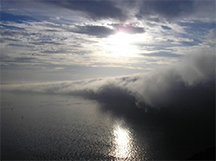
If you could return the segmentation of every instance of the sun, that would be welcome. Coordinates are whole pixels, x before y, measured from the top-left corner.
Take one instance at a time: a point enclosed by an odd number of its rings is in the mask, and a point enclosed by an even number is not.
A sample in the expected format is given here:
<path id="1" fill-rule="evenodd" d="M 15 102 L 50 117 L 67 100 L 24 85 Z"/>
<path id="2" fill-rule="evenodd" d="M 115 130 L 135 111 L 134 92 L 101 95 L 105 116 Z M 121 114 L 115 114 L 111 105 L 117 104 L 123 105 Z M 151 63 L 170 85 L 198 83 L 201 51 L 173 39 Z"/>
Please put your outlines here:
<path id="1" fill-rule="evenodd" d="M 102 43 L 104 49 L 107 51 L 109 51 L 110 56 L 117 57 L 128 57 L 133 56 L 132 53 L 133 53 L 135 49 L 134 44 L 136 42 L 136 38 L 135 35 L 124 32 L 116 32 L 115 34 L 111 35 L 105 39 L 104 38 L 103 45 Z"/>
<path id="2" fill-rule="evenodd" d="M 115 34 L 110 36 L 109 38 L 110 44 L 118 46 L 125 47 L 126 45 L 130 45 L 132 42 L 132 38 L 131 40 L 132 36 L 130 34 L 123 32 L 118 32 Z"/>

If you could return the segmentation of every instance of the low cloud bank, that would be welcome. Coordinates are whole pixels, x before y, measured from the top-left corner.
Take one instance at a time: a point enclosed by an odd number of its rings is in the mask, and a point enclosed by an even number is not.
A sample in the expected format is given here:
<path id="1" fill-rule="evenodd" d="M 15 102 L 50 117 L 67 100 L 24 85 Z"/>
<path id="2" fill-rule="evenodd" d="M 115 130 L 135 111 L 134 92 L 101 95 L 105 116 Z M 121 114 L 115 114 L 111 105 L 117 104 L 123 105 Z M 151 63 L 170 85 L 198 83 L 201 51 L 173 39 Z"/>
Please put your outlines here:
<path id="1" fill-rule="evenodd" d="M 177 107 L 187 107 L 196 108 L 197 105 L 205 105 L 209 104 L 212 106 L 215 102 L 215 62 L 216 54 L 198 54 L 194 55 L 185 56 L 182 60 L 174 65 L 156 71 L 147 75 L 137 75 L 114 78 L 102 78 L 70 82 L 36 84 L 14 85 L 1 85 L 1 91 L 23 92 L 57 94 L 66 94 L 85 97 L 85 98 L 97 100 L 102 103 L 106 103 L 118 105 L 122 108 L 125 108 L 130 105 L 145 109 L 154 108 Z"/>

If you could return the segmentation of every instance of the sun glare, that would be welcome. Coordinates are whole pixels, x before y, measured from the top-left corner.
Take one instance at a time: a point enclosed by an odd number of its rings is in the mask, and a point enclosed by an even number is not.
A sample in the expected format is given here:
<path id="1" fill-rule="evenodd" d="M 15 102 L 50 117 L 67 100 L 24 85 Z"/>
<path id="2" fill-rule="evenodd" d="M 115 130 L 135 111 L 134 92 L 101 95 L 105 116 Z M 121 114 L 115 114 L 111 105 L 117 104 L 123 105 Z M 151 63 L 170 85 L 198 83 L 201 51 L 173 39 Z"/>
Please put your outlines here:
<path id="1" fill-rule="evenodd" d="M 109 56 L 114 57 L 133 57 L 135 52 L 137 51 L 137 49 L 134 44 L 136 41 L 136 35 L 131 34 L 123 32 L 117 32 L 116 34 L 112 35 L 108 36 L 110 37 L 105 38 L 102 44 L 103 49 L 109 53 Z"/>
<path id="2" fill-rule="evenodd" d="M 117 158 L 123 158 L 121 159 L 125 158 L 130 157 L 132 149 L 131 140 L 130 134 L 128 130 L 118 125 L 118 126 L 115 127 L 113 132 L 114 134 L 114 139 L 115 149 L 113 153 L 111 154 L 113 155 Z"/>
<path id="3" fill-rule="evenodd" d="M 123 32 L 119 32 L 114 35 L 111 35 L 109 39 L 110 39 L 109 41 L 111 42 L 109 43 L 113 45 L 125 47 L 125 45 L 130 45 L 130 43 L 132 43 L 131 39 L 131 35 Z"/>

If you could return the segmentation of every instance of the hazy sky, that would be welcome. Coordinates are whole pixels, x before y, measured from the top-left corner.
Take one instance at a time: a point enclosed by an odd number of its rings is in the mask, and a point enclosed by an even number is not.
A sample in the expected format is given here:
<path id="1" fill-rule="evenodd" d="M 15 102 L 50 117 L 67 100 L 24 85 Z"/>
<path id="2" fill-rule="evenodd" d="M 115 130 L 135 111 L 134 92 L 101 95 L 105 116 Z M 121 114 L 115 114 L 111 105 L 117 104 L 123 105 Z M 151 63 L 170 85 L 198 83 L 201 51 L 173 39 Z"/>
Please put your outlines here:
<path id="1" fill-rule="evenodd" d="M 166 66 L 172 64 L 176 64 L 184 55 L 193 54 L 191 55 L 215 53 L 215 43 L 216 29 L 215 22 L 216 0 L 163 0 L 159 1 L 151 0 L 105 0 L 43 0 L 1 0 L 1 16 L 0 27 L 1 37 L 0 41 L 1 55 L 1 83 L 16 82 L 21 82 L 25 81 L 30 82 L 56 81 L 80 79 L 99 77 L 127 75 L 134 73 L 148 73 L 162 66 Z"/>

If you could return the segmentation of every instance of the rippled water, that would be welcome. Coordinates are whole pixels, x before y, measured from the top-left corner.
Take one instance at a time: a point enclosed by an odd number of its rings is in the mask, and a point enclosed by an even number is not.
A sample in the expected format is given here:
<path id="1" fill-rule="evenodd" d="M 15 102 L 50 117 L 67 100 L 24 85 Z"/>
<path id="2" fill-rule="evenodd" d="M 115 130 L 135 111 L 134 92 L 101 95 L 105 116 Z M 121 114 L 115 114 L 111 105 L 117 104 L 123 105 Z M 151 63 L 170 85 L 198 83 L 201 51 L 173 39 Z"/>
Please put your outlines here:
<path id="1" fill-rule="evenodd" d="M 4 93 L 1 97 L 1 138 L 1 147 L 2 159 L 14 159 L 18 160 L 29 159 L 39 159 L 56 160 L 61 159 L 88 160 L 122 159 L 129 160 L 133 159 L 138 160 L 165 159 L 176 158 L 181 159 L 189 156 L 198 150 L 200 147 L 194 148 L 197 144 L 191 145 L 190 140 L 192 143 L 197 140 L 182 138 L 185 142 L 175 140 L 186 136 L 179 137 L 174 135 L 180 132 L 175 132 L 171 134 L 162 128 L 148 122 L 134 118 L 130 119 L 115 114 L 111 111 L 103 109 L 100 104 L 95 101 L 69 96 L 49 95 L 26 95 Z M 185 128 L 178 127 L 181 130 Z M 193 134 L 187 136 L 190 138 Z M 183 131 L 180 135 L 185 134 Z"/>

